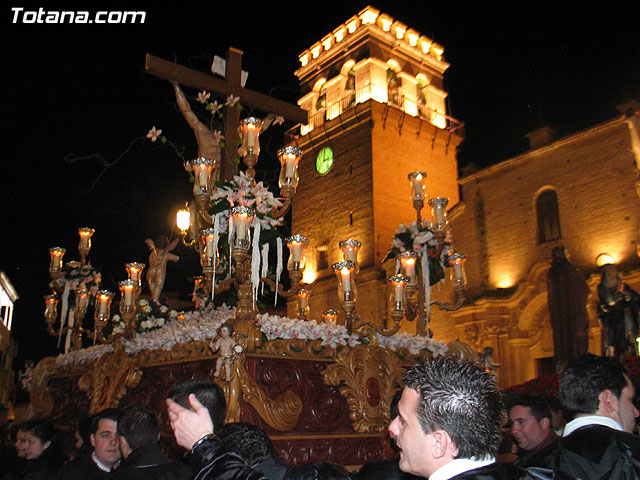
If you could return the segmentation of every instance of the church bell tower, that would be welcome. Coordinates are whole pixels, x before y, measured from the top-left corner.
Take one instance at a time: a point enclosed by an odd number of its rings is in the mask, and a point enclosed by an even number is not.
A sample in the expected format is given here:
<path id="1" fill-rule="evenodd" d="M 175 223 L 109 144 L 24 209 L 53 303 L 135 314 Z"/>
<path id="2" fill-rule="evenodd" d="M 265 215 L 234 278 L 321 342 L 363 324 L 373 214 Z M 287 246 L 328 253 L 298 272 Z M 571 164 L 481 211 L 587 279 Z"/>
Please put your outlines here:
<path id="1" fill-rule="evenodd" d="M 416 221 L 416 213 L 410 200 L 409 172 L 427 172 L 427 197 L 448 197 L 450 208 L 459 202 L 456 151 L 462 140 L 462 124 L 447 115 L 443 76 L 449 66 L 444 59 L 444 48 L 403 23 L 369 6 L 339 26 L 299 55 L 301 66 L 295 73 L 300 81 L 303 95 L 297 104 L 309 113 L 309 123 L 299 127 L 293 142 L 305 152 L 298 171 L 303 186 L 294 197 L 292 212 L 292 233 L 307 236 L 305 280 L 312 281 L 309 318 L 320 320 L 322 311 L 330 307 L 341 313 L 336 280 L 330 265 L 344 259 L 338 242 L 352 238 L 360 242 L 357 308 L 359 319 L 383 325 L 387 316 L 387 276 L 382 263 L 398 225 Z M 416 334 L 415 323 L 405 322 L 402 329 Z M 296 304 L 289 304 L 289 316 L 295 316 Z M 422 212 L 422 218 L 429 218 L 428 206 Z"/>

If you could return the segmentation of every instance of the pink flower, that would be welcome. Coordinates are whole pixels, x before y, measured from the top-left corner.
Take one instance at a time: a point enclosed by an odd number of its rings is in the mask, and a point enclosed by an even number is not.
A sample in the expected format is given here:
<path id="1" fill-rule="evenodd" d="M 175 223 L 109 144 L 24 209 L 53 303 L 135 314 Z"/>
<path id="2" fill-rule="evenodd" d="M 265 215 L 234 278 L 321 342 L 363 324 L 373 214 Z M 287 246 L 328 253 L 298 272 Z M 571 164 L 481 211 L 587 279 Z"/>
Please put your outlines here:
<path id="1" fill-rule="evenodd" d="M 225 106 L 233 107 L 237 104 L 240 99 L 239 97 L 236 97 L 231 94 L 227 97 L 225 104 Z"/>
<path id="2" fill-rule="evenodd" d="M 198 93 L 197 101 L 202 104 L 206 103 L 209 98 L 210 98 L 210 94 L 203 90 L 203 91 Z"/>
<path id="3" fill-rule="evenodd" d="M 157 138 L 161 135 L 162 131 L 161 129 L 159 130 L 158 131 L 154 125 L 148 132 L 146 138 L 148 138 L 153 142 L 155 142 Z"/>

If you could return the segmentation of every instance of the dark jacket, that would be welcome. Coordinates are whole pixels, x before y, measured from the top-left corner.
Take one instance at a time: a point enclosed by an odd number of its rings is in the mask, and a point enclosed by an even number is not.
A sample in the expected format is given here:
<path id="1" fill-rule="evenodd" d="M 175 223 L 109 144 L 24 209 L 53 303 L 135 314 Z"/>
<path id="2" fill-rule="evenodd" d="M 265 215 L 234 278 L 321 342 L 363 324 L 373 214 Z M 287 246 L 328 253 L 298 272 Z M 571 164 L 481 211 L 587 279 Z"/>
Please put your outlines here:
<path id="1" fill-rule="evenodd" d="M 191 469 L 184 463 L 177 461 L 170 461 L 157 445 L 144 445 L 131 452 L 117 470 L 119 479 L 179 480 L 183 479 L 190 480 L 193 476 Z"/>
<path id="2" fill-rule="evenodd" d="M 111 472 L 106 472 L 100 469 L 90 456 L 81 456 L 72 461 L 65 464 L 58 472 L 57 478 L 60 480 L 115 480 L 117 469 Z"/>
<path id="3" fill-rule="evenodd" d="M 216 437 L 212 437 L 199 444 L 194 450 L 191 455 L 191 460 L 198 472 L 194 480 L 267 480 L 264 476 L 250 467 L 241 457 L 233 453 L 227 452 L 224 448 L 221 441 Z"/>
<path id="4" fill-rule="evenodd" d="M 558 447 L 554 450 L 531 460 L 530 465 L 543 467 L 585 480 L 621 480 L 640 479 L 640 437 L 601 425 L 589 425 L 576 430 L 566 437 L 562 437 L 558 442 Z"/>
<path id="5" fill-rule="evenodd" d="M 309 463 L 298 465 L 289 465 L 280 458 L 274 458 L 263 462 L 254 467 L 255 470 L 263 474 L 269 480 L 331 480 L 350 479 L 351 477 L 344 467 L 325 462 Z"/>
<path id="6" fill-rule="evenodd" d="M 21 458 L 16 462 L 11 465 L 11 469 L 5 474 L 0 477 L 4 480 L 46 480 L 55 479 L 58 471 L 61 467 L 66 458 L 52 449 L 45 449 L 41 455 L 37 458 L 32 460 L 26 460 Z"/>
<path id="7" fill-rule="evenodd" d="M 509 463 L 493 463 L 493 464 L 464 472 L 453 477 L 449 480 L 467 480 L 471 479 L 478 480 L 511 480 L 530 479 L 531 477 L 523 470 Z"/>
<path id="8" fill-rule="evenodd" d="M 546 458 L 556 450 L 559 438 L 553 431 L 549 437 L 539 449 L 527 452 L 521 455 L 513 464 L 517 466 L 523 468 L 540 464 L 539 458 Z"/>
<path id="9" fill-rule="evenodd" d="M 402 472 L 399 467 L 399 459 L 397 458 L 387 460 L 372 462 L 366 464 L 352 477 L 357 480 L 418 480 L 421 478 L 408 473 Z"/>

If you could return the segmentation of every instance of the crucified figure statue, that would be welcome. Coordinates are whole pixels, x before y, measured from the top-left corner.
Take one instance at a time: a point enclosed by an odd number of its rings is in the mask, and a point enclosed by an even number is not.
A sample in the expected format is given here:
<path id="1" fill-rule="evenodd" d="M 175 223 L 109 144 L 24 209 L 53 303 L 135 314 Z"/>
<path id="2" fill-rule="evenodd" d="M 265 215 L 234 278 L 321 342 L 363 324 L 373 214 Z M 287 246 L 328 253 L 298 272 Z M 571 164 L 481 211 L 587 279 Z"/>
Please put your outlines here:
<path id="1" fill-rule="evenodd" d="M 219 141 L 220 137 L 210 130 L 205 124 L 200 121 L 196 115 L 191 109 L 189 103 L 177 82 L 172 81 L 176 97 L 177 104 L 185 119 L 194 132 L 198 146 L 198 157 L 209 159 L 213 161 L 219 161 L 220 155 L 220 146 Z"/>

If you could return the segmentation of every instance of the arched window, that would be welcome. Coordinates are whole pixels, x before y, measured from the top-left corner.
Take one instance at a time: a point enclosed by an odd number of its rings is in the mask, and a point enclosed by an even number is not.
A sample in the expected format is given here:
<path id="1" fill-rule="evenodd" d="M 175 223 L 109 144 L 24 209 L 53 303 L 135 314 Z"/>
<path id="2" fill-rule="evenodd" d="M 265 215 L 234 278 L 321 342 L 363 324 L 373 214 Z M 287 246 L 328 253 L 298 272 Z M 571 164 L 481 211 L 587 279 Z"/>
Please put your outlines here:
<path id="1" fill-rule="evenodd" d="M 536 201 L 536 208 L 538 228 L 538 243 L 540 244 L 561 238 L 559 214 L 558 209 L 557 194 L 552 190 L 546 190 L 539 195 Z"/>

